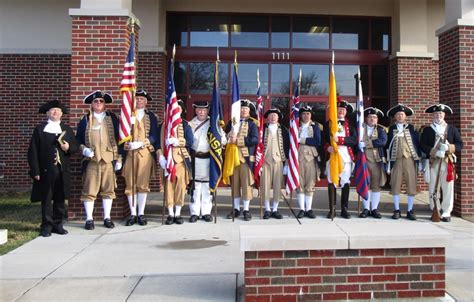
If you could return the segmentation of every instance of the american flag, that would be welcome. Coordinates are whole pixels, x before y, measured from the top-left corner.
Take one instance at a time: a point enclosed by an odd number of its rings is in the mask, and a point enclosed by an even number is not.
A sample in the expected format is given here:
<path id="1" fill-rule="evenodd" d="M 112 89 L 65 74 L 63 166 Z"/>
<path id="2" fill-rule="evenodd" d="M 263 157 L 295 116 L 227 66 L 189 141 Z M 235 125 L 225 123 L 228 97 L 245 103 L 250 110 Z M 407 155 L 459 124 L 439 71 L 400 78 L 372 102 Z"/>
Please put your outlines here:
<path id="1" fill-rule="evenodd" d="M 299 92 L 301 81 L 301 68 L 300 71 L 299 78 L 293 99 L 293 104 L 292 109 L 290 115 L 290 127 L 289 131 L 290 137 L 290 146 L 289 159 L 287 180 L 286 185 L 286 190 L 288 194 L 299 187 L 299 164 L 298 159 L 299 137 L 299 109 L 300 105 L 299 96 Z"/>
<path id="2" fill-rule="evenodd" d="M 124 68 L 120 87 L 120 91 L 123 97 L 121 108 L 120 120 L 119 135 L 119 145 L 131 139 L 132 115 L 134 109 L 134 103 L 136 86 L 134 57 L 135 57 L 134 36 L 133 32 L 130 36 L 130 46 Z"/>
<path id="3" fill-rule="evenodd" d="M 368 167 L 364 150 L 361 146 L 360 143 L 364 141 L 364 129 L 363 125 L 364 119 L 364 108 L 362 92 L 362 87 L 360 77 L 360 69 L 358 75 L 358 89 L 359 91 L 357 103 L 357 113 L 358 133 L 359 151 L 356 159 L 355 170 L 355 175 L 356 191 L 363 199 L 368 200 L 369 196 L 368 189 L 369 188 L 370 176 L 368 171 Z"/>
<path id="4" fill-rule="evenodd" d="M 165 138 L 176 137 L 178 125 L 182 123 L 180 107 L 177 101 L 175 86 L 173 77 L 174 69 L 174 59 L 175 47 L 173 50 L 173 57 L 170 61 L 168 71 L 168 81 L 165 113 L 164 124 Z M 173 145 L 165 143 L 164 156 L 167 159 L 166 172 L 169 181 L 173 182 L 176 174 L 176 170 L 175 163 L 172 156 L 173 152 Z"/>
<path id="5" fill-rule="evenodd" d="M 260 89 L 259 70 L 257 70 L 257 92 L 256 99 L 257 115 L 257 119 L 259 122 L 259 128 L 258 143 L 256 149 L 255 155 L 254 178 L 257 187 L 260 187 L 260 178 L 264 161 L 264 152 L 263 137 L 264 115 L 264 108 L 263 99 L 260 93 Z"/>

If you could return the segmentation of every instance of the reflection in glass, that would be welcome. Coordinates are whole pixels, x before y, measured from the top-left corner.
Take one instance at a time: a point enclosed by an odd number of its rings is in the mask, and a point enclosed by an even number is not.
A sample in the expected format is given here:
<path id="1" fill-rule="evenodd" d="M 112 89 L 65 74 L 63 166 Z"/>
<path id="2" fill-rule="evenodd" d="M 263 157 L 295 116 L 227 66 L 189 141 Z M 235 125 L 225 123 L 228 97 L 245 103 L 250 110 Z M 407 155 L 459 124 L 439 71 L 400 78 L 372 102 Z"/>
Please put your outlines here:
<path id="1" fill-rule="evenodd" d="M 289 65 L 287 64 L 272 64 L 271 67 L 271 90 L 272 94 L 288 94 L 290 93 L 289 84 Z"/>
<path id="2" fill-rule="evenodd" d="M 282 16 L 272 16 L 271 21 L 271 40 L 272 48 L 289 48 L 290 44 L 290 18 Z"/>
<path id="3" fill-rule="evenodd" d="M 335 65 L 334 69 L 335 73 L 337 89 L 337 93 L 344 96 L 357 96 L 357 82 L 356 82 L 359 65 Z M 368 94 L 368 81 L 367 83 L 368 75 L 368 67 L 364 65 L 360 67 L 363 92 L 364 96 Z"/>
<path id="4" fill-rule="evenodd" d="M 388 69 L 386 65 L 375 65 L 373 66 L 372 67 L 372 95 L 379 96 L 388 96 Z"/>
<path id="5" fill-rule="evenodd" d="M 268 17 L 248 16 L 233 16 L 231 20 L 232 23 L 230 27 L 231 31 L 231 47 L 254 47 L 267 48 L 269 45 L 269 30 Z"/>
<path id="6" fill-rule="evenodd" d="M 361 19 L 347 18 L 333 18 L 332 41 L 332 49 L 368 49 L 368 21 L 364 19 L 360 20 Z"/>
<path id="7" fill-rule="evenodd" d="M 168 22 L 168 46 L 172 46 L 174 43 L 177 46 L 188 46 L 187 35 L 187 16 L 183 15 L 172 15 L 167 18 Z"/>
<path id="8" fill-rule="evenodd" d="M 292 48 L 304 48 L 325 49 L 329 48 L 329 18 L 317 17 L 293 17 L 293 23 Z"/>
<path id="9" fill-rule="evenodd" d="M 371 42 L 371 46 L 373 50 L 380 50 L 389 51 L 389 46 L 390 24 L 390 19 L 372 19 L 372 25 L 371 32 L 372 30 Z"/>
<path id="10" fill-rule="evenodd" d="M 228 47 L 228 31 L 229 18 L 225 16 L 190 16 L 190 45 L 193 46 Z"/>
<path id="11" fill-rule="evenodd" d="M 190 73 L 190 94 L 208 94 L 212 93 L 214 78 L 215 67 L 214 63 L 189 63 Z M 221 93 L 226 94 L 228 89 L 228 64 L 220 63 L 219 66 L 219 85 Z"/>
<path id="12" fill-rule="evenodd" d="M 255 95 L 257 91 L 257 68 L 259 69 L 260 75 L 261 88 L 260 93 L 262 96 L 268 94 L 268 64 L 245 64 L 243 63 L 238 65 L 238 69 L 239 89 L 240 94 L 251 94 Z"/>
<path id="13" fill-rule="evenodd" d="M 177 94 L 181 93 L 185 93 L 186 91 L 186 65 L 185 63 L 175 62 L 174 69 L 175 67 L 174 74 L 174 81 Z"/>
<path id="14" fill-rule="evenodd" d="M 328 83 L 329 65 L 301 65 L 293 64 L 292 69 L 292 74 L 293 90 L 295 89 L 299 76 L 299 71 L 301 67 L 302 73 L 302 77 L 300 91 L 300 95 L 328 95 Z"/>
<path id="15" fill-rule="evenodd" d="M 283 114 L 283 120 L 279 122 L 287 127 L 288 127 L 289 123 L 289 115 L 290 117 L 289 110 L 290 98 L 288 97 L 272 97 L 271 100 L 271 107 L 274 108 L 278 108 Z M 270 108 L 265 108 L 266 111 Z"/>

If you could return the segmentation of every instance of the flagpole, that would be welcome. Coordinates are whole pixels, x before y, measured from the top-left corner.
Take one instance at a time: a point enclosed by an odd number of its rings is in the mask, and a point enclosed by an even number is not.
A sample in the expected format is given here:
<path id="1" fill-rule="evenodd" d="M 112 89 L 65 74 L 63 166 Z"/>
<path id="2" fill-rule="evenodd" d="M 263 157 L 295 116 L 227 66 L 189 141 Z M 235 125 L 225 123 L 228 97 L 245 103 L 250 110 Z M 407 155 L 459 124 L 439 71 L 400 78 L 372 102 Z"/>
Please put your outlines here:
<path id="1" fill-rule="evenodd" d="M 132 106 L 132 116 L 131 121 L 132 125 L 131 130 L 131 140 L 133 143 L 136 129 L 136 99 L 135 95 L 136 81 L 136 77 L 134 76 L 135 81 L 135 85 L 133 85 L 131 90 Z M 136 181 L 137 177 L 135 169 L 135 160 L 136 150 L 132 150 L 132 207 L 136 208 L 136 203 L 135 194 L 137 191 L 136 185 Z M 135 19 L 130 17 L 131 33 L 133 40 L 133 46 L 135 41 Z M 134 48 L 134 73 L 136 73 L 136 68 L 135 64 L 136 60 L 136 52 Z"/>

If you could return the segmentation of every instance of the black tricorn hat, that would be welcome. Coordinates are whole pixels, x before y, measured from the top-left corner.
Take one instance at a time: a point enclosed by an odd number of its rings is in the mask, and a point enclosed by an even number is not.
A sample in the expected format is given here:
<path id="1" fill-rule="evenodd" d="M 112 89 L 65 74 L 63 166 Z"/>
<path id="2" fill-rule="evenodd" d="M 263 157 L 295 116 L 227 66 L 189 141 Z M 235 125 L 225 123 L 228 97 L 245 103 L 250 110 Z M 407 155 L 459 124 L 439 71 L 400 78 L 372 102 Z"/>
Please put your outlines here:
<path id="1" fill-rule="evenodd" d="M 405 116 L 410 116 L 414 114 L 414 112 L 411 108 L 406 106 L 402 104 L 399 104 L 391 108 L 387 111 L 387 115 L 390 117 L 393 117 L 396 113 L 401 111 L 405 113 L 407 115 Z"/>
<path id="2" fill-rule="evenodd" d="M 241 107 L 246 107 L 250 108 L 251 111 L 255 111 L 256 109 L 255 105 L 249 100 L 247 99 L 242 99 L 240 100 L 241 102 Z"/>
<path id="3" fill-rule="evenodd" d="M 209 103 L 205 101 L 196 101 L 193 105 L 192 104 L 193 108 L 209 108 Z"/>
<path id="4" fill-rule="evenodd" d="M 46 113 L 52 108 L 60 108 L 64 114 L 68 113 L 68 112 L 65 106 L 58 100 L 51 100 L 53 101 L 49 101 L 39 107 L 39 113 Z"/>
<path id="5" fill-rule="evenodd" d="M 278 115 L 279 119 L 280 122 L 283 118 L 283 116 L 281 112 L 278 108 L 272 108 L 266 111 L 268 112 L 265 112 L 264 117 L 265 118 L 267 118 L 270 113 L 276 113 Z"/>
<path id="6" fill-rule="evenodd" d="M 369 107 L 364 110 L 364 116 L 373 115 L 377 115 L 380 119 L 380 117 L 384 117 L 384 116 L 383 112 L 379 109 L 374 107 Z"/>
<path id="7" fill-rule="evenodd" d="M 440 112 L 438 111 L 444 112 L 448 114 L 453 114 L 453 110 L 447 105 L 441 104 L 437 104 L 431 106 L 426 109 L 425 108 L 425 113 L 427 113 Z"/>
<path id="8" fill-rule="evenodd" d="M 353 105 L 348 102 L 344 100 L 339 100 L 337 104 L 337 107 L 345 108 L 347 110 L 347 114 L 352 114 L 354 112 L 354 108 Z"/>
<path id="9" fill-rule="evenodd" d="M 313 110 L 311 106 L 307 105 L 306 106 L 302 106 L 299 111 L 300 114 L 304 112 L 310 112 L 312 115 L 313 111 Z"/>
<path id="10" fill-rule="evenodd" d="M 142 89 L 136 91 L 135 96 L 141 96 L 146 98 L 148 102 L 152 100 L 152 97 L 147 93 L 148 92 Z"/>
<path id="11" fill-rule="evenodd" d="M 112 103 L 113 101 L 111 94 L 105 92 L 99 91 L 101 90 L 97 90 L 93 92 L 85 97 L 83 101 L 86 104 L 91 104 L 94 99 L 100 98 L 104 99 L 105 103 Z"/>

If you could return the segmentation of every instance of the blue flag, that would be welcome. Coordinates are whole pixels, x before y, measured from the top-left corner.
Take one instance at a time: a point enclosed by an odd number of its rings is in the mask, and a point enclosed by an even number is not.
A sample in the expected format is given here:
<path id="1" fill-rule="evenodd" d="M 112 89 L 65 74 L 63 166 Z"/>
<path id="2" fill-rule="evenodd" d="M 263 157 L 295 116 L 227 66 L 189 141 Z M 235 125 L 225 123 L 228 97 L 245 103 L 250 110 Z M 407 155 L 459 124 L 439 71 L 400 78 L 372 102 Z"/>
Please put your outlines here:
<path id="1" fill-rule="evenodd" d="M 222 145 L 221 140 L 223 133 L 222 131 L 223 119 L 218 78 L 218 62 L 216 61 L 214 82 L 210 114 L 210 126 L 208 132 L 208 139 L 210 146 L 210 164 L 209 187 L 211 192 L 214 193 L 218 187 L 222 174 L 222 167 L 223 163 L 222 152 Z"/>

